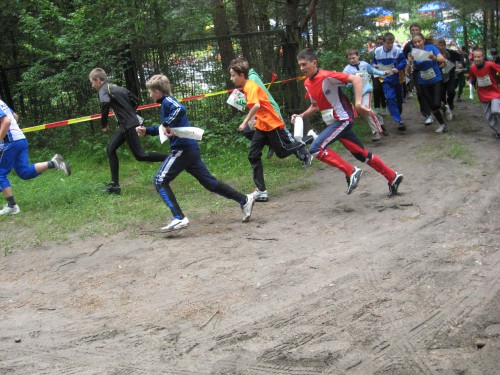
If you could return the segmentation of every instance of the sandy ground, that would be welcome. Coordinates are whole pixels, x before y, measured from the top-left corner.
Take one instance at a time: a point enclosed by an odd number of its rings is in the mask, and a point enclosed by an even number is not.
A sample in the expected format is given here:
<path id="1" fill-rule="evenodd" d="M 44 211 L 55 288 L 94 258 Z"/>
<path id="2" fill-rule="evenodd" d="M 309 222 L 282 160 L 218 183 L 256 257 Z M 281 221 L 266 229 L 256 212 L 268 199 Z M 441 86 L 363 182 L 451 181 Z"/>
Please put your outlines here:
<path id="1" fill-rule="evenodd" d="M 435 126 L 425 128 L 413 101 L 404 108 L 409 129 L 405 136 L 392 129 L 391 135 L 369 148 L 406 177 L 396 198 L 386 198 L 386 180 L 367 166 L 359 187 L 352 195 L 345 195 L 346 183 L 341 172 L 325 166 L 314 172 L 315 183 L 308 189 L 285 187 L 267 203 L 256 204 L 250 224 L 240 223 L 240 211 L 230 210 L 221 215 L 192 222 L 189 228 L 174 235 L 146 233 L 127 239 L 122 235 L 17 251 L 1 258 L 0 285 L 0 374 L 487 374 L 500 374 L 500 264 L 499 177 L 500 143 L 485 124 L 478 105 L 459 101 L 448 136 L 469 151 L 473 164 L 438 154 L 446 145 L 443 136 L 434 133 Z M 350 163 L 356 160 L 344 153 Z"/>

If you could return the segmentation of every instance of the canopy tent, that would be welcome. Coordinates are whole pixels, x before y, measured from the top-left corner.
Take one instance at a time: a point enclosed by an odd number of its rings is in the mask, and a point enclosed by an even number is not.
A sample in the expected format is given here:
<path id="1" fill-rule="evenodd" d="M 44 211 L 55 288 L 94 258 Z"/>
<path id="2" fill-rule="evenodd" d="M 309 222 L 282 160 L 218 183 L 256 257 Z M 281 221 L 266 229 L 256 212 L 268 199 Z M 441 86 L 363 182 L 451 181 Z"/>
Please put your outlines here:
<path id="1" fill-rule="evenodd" d="M 370 17 L 373 17 L 388 16 L 392 15 L 392 12 L 386 9 L 381 6 L 376 6 L 378 7 L 372 7 L 366 8 L 364 13 L 360 16 Z"/>
<path id="2" fill-rule="evenodd" d="M 430 2 L 425 4 L 421 7 L 418 9 L 418 13 L 422 13 L 426 14 L 431 13 L 431 14 L 436 12 L 437 11 L 445 9 L 449 7 L 445 2 L 441 2 L 437 1 L 439 2 Z"/>

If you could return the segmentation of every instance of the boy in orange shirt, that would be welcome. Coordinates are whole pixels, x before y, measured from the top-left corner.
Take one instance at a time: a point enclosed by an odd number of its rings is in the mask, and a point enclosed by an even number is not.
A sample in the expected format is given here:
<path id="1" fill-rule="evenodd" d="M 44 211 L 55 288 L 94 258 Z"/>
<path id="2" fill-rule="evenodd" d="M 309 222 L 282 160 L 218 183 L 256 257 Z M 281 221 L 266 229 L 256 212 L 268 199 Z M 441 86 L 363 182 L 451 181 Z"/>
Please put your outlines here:
<path id="1" fill-rule="evenodd" d="M 245 95 L 247 106 L 251 109 L 239 127 L 239 131 L 243 131 L 252 117 L 256 116 L 255 132 L 251 142 L 248 158 L 252 166 L 253 178 L 258 191 L 266 191 L 261 157 L 263 148 L 269 144 L 279 158 L 284 158 L 295 153 L 307 168 L 311 165 L 312 156 L 307 152 L 305 143 L 296 141 L 291 143 L 285 140 L 287 136 L 285 130 L 285 125 L 283 121 L 271 104 L 268 94 L 256 83 L 248 79 L 249 68 L 247 64 L 243 64 L 240 59 L 235 59 L 231 62 L 229 70 L 232 82 L 237 86 L 242 87 Z"/>

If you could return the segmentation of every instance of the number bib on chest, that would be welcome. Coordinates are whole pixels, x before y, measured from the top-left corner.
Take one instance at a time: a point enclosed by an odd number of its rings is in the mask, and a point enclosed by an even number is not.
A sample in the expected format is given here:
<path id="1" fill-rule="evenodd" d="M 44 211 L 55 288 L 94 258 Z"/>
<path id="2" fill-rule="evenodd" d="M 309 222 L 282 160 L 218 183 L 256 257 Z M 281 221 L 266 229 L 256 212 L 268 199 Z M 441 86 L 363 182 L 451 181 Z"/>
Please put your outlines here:
<path id="1" fill-rule="evenodd" d="M 325 123 L 325 124 L 329 125 L 333 123 L 334 123 L 335 119 L 333 115 L 333 109 L 326 109 L 322 111 L 321 112 L 322 118 Z"/>
<path id="2" fill-rule="evenodd" d="M 430 68 L 424 71 L 420 71 L 420 75 L 423 80 L 427 81 L 431 80 L 436 77 L 436 74 L 433 68 Z"/>
<path id="3" fill-rule="evenodd" d="M 485 76 L 483 77 L 477 77 L 477 83 L 479 87 L 483 87 L 487 86 L 492 85 L 492 82 L 490 76 Z"/>

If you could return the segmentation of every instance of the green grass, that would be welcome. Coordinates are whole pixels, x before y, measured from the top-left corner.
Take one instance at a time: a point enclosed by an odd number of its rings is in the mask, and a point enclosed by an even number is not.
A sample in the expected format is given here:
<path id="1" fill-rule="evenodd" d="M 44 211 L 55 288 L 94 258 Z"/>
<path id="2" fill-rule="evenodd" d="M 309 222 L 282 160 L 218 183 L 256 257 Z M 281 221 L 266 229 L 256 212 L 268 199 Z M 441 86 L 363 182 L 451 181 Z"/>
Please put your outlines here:
<path id="1" fill-rule="evenodd" d="M 445 134 L 443 134 L 433 142 L 425 144 L 420 150 L 420 152 L 424 159 L 441 160 L 448 158 L 459 160 L 464 164 L 469 165 L 474 165 L 474 158 L 472 153 L 456 136 Z"/>
<path id="2" fill-rule="evenodd" d="M 161 200 L 151 183 L 160 163 L 137 162 L 126 147 L 119 149 L 121 196 L 101 193 L 110 178 L 106 153 L 102 146 L 86 146 L 64 153 L 64 157 L 72 165 L 73 173 L 69 178 L 60 171 L 50 170 L 32 180 L 22 181 L 13 172 L 9 175 L 15 198 L 22 211 L 20 215 L 0 217 L 0 230 L 5 243 L 15 243 L 16 249 L 42 244 L 48 241 L 63 243 L 76 238 L 86 238 L 90 236 L 106 236 L 123 231 L 134 237 L 140 229 L 155 230 L 167 224 L 171 217 L 171 213 Z M 237 206 L 235 202 L 221 197 L 206 190 L 188 173 L 181 173 L 171 185 L 184 212 L 194 220 L 208 214 L 213 214 Z M 254 190 L 250 166 L 247 158 L 248 146 L 235 149 L 221 149 L 216 153 L 206 153 L 202 156 L 213 176 L 247 194 Z M 306 187 L 311 183 L 309 178 L 314 168 L 304 169 L 295 157 L 284 159 L 264 160 L 266 183 L 273 196 L 277 196 L 290 187 Z M 53 152 L 30 150 L 31 162 L 49 160 Z M 2 251 L 6 254 L 14 249 L 4 245 Z M 239 219 L 239 210 L 235 214 Z"/>

